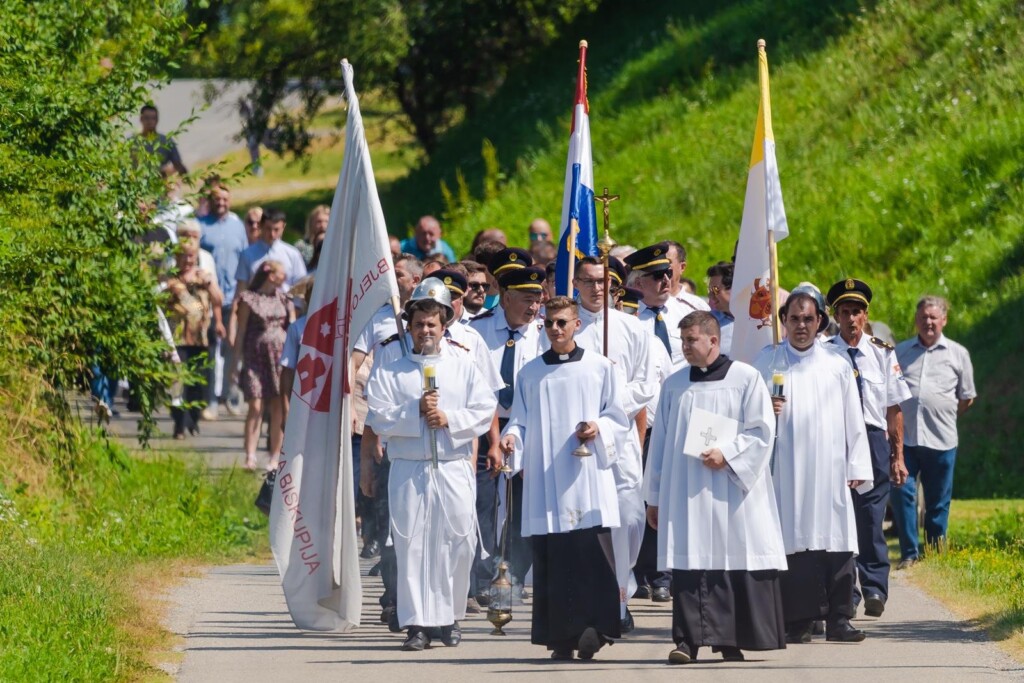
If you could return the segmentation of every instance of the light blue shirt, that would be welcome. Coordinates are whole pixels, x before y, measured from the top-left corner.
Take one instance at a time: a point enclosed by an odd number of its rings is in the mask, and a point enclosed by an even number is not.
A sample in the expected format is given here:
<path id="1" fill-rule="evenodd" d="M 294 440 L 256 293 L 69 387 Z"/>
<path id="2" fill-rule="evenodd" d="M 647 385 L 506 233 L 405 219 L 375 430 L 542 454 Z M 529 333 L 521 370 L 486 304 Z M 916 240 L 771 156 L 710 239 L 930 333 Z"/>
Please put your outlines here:
<path id="1" fill-rule="evenodd" d="M 433 251 L 429 254 L 422 251 L 416 242 L 414 237 L 409 237 L 402 240 L 400 244 L 402 252 L 410 254 L 421 260 L 432 254 L 443 254 L 450 264 L 457 261 L 453 250 L 449 244 L 442 239 L 438 240 Z"/>
<path id="2" fill-rule="evenodd" d="M 284 265 L 286 273 L 286 285 L 290 287 L 307 275 L 307 271 L 304 260 L 298 249 L 278 239 L 272 245 L 267 245 L 263 240 L 259 240 L 246 248 L 241 254 L 238 260 L 235 275 L 236 280 L 248 283 L 257 271 L 261 263 L 267 260 L 278 261 Z"/>
<path id="3" fill-rule="evenodd" d="M 733 334 L 733 330 L 734 318 L 731 314 L 716 310 L 712 310 L 711 313 L 719 323 L 720 329 L 720 352 L 725 355 L 729 355 L 731 351 L 731 346 Z"/>
<path id="4" fill-rule="evenodd" d="M 199 218 L 202 230 L 200 247 L 213 255 L 216 271 L 217 282 L 223 294 L 225 306 L 232 304 L 236 289 L 236 273 L 241 253 L 248 247 L 248 241 L 244 224 L 234 212 L 229 212 L 219 220 L 210 215 Z"/>

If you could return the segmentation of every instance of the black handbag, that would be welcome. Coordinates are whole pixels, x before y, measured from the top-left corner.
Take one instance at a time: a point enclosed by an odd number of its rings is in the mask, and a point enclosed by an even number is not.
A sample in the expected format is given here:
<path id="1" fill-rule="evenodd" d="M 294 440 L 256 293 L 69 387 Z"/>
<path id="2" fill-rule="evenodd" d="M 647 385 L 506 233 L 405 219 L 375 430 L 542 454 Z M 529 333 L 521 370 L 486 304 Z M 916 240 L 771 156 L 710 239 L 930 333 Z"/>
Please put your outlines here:
<path id="1" fill-rule="evenodd" d="M 269 516 L 270 512 L 277 472 L 277 469 L 267 472 L 254 503 L 260 511 Z"/>

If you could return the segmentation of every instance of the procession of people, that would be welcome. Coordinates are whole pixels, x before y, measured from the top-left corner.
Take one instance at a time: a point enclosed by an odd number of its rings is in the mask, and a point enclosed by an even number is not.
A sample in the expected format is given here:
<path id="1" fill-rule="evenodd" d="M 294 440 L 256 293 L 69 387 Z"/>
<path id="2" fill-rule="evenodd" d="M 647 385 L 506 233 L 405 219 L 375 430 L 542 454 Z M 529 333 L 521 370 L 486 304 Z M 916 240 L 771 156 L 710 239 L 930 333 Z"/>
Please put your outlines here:
<path id="1" fill-rule="evenodd" d="M 211 180 L 198 236 L 190 218 L 177 231 L 212 254 L 212 271 L 201 275 L 202 254 L 187 245 L 172 284 L 177 353 L 190 358 L 208 346 L 214 367 L 206 412 L 176 412 L 176 434 L 197 430 L 199 418 L 214 419 L 237 376 L 248 404 L 244 465 L 253 470 L 263 413 L 270 415 L 268 484 L 274 486 L 271 537 L 295 625 L 326 630 L 357 623 L 361 605 L 352 588 L 355 517 L 360 518 L 360 558 L 378 560 L 369 573 L 382 577 L 381 623 L 404 635 L 402 651 L 461 644 L 465 615 L 485 610 L 498 632 L 515 605 L 530 606 L 530 639 L 558 661 L 589 660 L 636 629 L 629 602 L 647 599 L 671 608 L 669 664 L 693 663 L 705 647 L 730 663 L 745 661 L 744 652 L 786 649 L 822 635 L 827 642 L 858 643 L 871 635 L 850 621 L 859 614 L 882 619 L 889 596 L 889 557 L 882 524 L 892 495 L 904 568 L 923 557 L 906 484 L 921 476 L 928 511 L 925 527 L 928 549 L 944 544 L 955 453 L 955 420 L 976 397 L 967 350 L 941 336 L 949 304 L 935 295 L 919 299 L 916 337 L 898 345 L 873 332 L 870 307 L 879 294 L 864 280 L 836 272 L 837 281 L 780 290 L 774 243 L 788 234 L 776 177 L 770 123 L 760 120 L 750 169 L 756 221 L 746 213 L 732 257 L 710 259 L 704 297 L 689 277 L 684 236 L 643 246 L 615 245 L 608 237 L 610 193 L 593 194 L 588 139 L 571 141 L 561 241 L 556 247 L 549 222 L 537 217 L 524 232 L 531 248 L 521 249 L 497 226 L 480 231 L 459 262 L 436 216 L 421 216 L 405 240 L 386 235 L 376 193 L 342 171 L 341 178 L 369 196 L 370 216 L 358 201 L 346 206 L 346 247 L 326 206 L 311 214 L 300 250 L 281 241 L 285 214 L 264 209 L 249 237 L 222 182 Z M 589 134 L 583 74 L 584 41 L 573 135 Z M 603 203 L 605 238 L 598 249 L 593 201 Z M 751 242 L 765 265 L 749 280 Z M 381 292 L 370 310 L 357 308 L 375 286 Z M 291 398 L 301 399 L 303 418 L 289 420 Z M 304 475 L 313 480 L 304 499 L 296 492 Z M 901 356 L 914 368 L 909 382 L 900 369 Z M 911 435 L 909 468 L 904 451 L 904 430 Z"/>
<path id="2" fill-rule="evenodd" d="M 672 243 L 657 243 L 616 256 L 585 256 L 574 263 L 573 297 L 548 295 L 546 271 L 523 249 L 484 242 L 461 262 L 425 274 L 420 261 L 408 254 L 396 258 L 408 280 L 400 286 L 411 353 L 401 354 L 394 311 L 384 306 L 356 342 L 356 359 L 369 370 L 367 428 L 373 428 L 391 475 L 374 483 L 363 458 L 363 494 L 389 498 L 385 543 L 395 556 L 382 620 L 405 634 L 402 650 L 460 644 L 463 617 L 497 600 L 490 583 L 507 572 L 519 605 L 529 595 L 531 640 L 557 660 L 588 659 L 635 628 L 629 602 L 644 599 L 672 603 L 671 664 L 694 662 L 703 646 L 729 661 L 743 661 L 745 651 L 775 650 L 810 642 L 820 621 L 827 641 L 858 643 L 871 633 L 850 623 L 860 608 L 865 616 L 881 618 L 888 595 L 888 562 L 882 526 L 888 488 L 905 482 L 899 405 L 911 397 L 891 344 L 869 333 L 870 286 L 846 277 L 822 292 L 804 282 L 779 302 L 781 344 L 768 346 L 748 363 L 728 356 L 722 343 L 733 265 L 723 260 L 708 270 L 716 288 L 705 300 L 673 294 Z M 466 315 L 467 272 L 478 272 L 484 264 L 495 303 Z M 444 377 L 443 389 L 423 389 L 426 366 Z M 639 558 L 646 531 L 654 547 L 649 571 Z M 839 332 L 828 335 L 833 318 Z M 649 576 L 665 578 L 651 587 Z"/>

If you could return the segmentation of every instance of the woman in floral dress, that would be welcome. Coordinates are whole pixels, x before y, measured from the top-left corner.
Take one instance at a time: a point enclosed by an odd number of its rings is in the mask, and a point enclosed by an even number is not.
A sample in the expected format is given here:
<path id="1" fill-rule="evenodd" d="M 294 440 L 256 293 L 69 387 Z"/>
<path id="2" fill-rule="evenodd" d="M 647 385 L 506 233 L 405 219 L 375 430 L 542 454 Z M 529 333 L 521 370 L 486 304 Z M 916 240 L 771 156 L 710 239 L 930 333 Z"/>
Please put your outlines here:
<path id="1" fill-rule="evenodd" d="M 247 290 L 237 296 L 237 329 L 234 342 L 235 355 L 242 359 L 240 386 L 248 405 L 244 434 L 245 468 L 251 470 L 256 468 L 256 453 L 264 408 L 268 409 L 270 418 L 269 431 L 270 462 L 267 469 L 276 469 L 280 458 L 283 439 L 282 408 L 278 398 L 280 394 L 280 369 L 278 364 L 283 348 L 287 327 L 294 318 L 294 311 L 289 300 L 282 289 L 286 276 L 284 264 L 269 259 L 260 265 Z"/>

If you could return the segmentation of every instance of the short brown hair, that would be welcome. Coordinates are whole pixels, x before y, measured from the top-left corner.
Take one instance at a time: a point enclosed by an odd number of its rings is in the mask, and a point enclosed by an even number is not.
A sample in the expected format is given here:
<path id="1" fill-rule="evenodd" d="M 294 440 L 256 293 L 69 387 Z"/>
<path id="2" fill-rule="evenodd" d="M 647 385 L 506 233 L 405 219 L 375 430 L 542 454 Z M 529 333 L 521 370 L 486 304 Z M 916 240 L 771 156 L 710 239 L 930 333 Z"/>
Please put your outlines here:
<path id="1" fill-rule="evenodd" d="M 721 338 L 721 331 L 719 322 L 710 312 L 704 311 L 694 311 L 683 318 L 678 325 L 681 331 L 694 327 L 698 327 L 701 333 L 707 335 Z"/>
<path id="2" fill-rule="evenodd" d="M 561 310 L 569 309 L 574 315 L 578 316 L 578 306 L 575 300 L 566 296 L 554 296 L 545 303 L 545 317 L 549 313 Z"/>
<path id="3" fill-rule="evenodd" d="M 488 273 L 488 270 L 486 266 L 476 261 L 465 259 L 457 264 L 462 266 L 465 269 L 467 277 L 471 274 L 482 273 Z M 454 264 L 449 268 L 453 268 L 455 264 Z"/>

